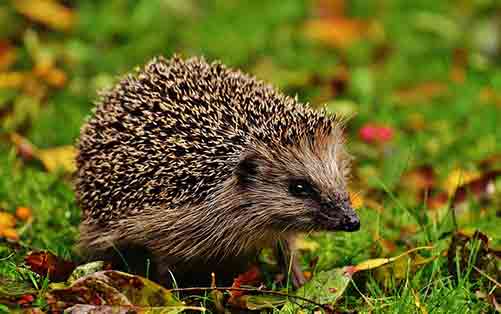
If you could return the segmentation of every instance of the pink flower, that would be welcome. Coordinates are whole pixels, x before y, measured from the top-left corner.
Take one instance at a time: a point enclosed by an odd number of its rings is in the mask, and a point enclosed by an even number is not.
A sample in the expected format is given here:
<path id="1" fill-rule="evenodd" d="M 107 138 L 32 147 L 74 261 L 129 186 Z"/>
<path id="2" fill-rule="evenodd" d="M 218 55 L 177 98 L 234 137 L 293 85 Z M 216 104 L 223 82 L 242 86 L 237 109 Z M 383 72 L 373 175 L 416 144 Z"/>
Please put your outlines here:
<path id="1" fill-rule="evenodd" d="M 382 143 L 387 142 L 392 140 L 394 136 L 394 131 L 391 127 L 372 123 L 366 123 L 359 131 L 359 135 L 362 140 L 367 143 Z"/>

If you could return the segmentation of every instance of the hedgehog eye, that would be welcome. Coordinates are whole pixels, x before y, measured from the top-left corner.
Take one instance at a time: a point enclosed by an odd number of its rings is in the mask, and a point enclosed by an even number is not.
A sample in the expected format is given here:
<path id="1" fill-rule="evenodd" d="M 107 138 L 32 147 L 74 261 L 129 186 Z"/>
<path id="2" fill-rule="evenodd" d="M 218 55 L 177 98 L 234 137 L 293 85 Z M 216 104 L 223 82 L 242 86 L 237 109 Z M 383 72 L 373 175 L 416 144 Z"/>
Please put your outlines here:
<path id="1" fill-rule="evenodd" d="M 306 179 L 302 178 L 292 178 L 294 179 L 289 179 L 289 193 L 294 196 L 304 198 L 309 197 L 313 197 L 316 193 L 316 192 L 313 187 Z"/>

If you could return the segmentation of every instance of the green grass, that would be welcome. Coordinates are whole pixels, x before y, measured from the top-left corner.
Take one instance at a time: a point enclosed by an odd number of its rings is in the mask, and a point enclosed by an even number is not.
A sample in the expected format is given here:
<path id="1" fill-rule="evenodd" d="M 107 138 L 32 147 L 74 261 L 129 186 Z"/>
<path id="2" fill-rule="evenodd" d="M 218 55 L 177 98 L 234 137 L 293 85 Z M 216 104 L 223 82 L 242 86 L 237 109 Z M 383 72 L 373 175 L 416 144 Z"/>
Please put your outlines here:
<path id="1" fill-rule="evenodd" d="M 316 106 L 328 103 L 328 110 L 358 113 L 348 123 L 349 146 L 356 157 L 354 187 L 366 197 L 376 199 L 383 209 L 379 211 L 367 204 L 360 210 L 363 230 L 354 234 L 327 234 L 314 237 L 321 249 L 303 254 L 302 259 L 306 268 L 311 259 L 319 257 L 315 271 L 348 265 L 389 254 L 380 242 L 375 241 L 376 235 L 397 245 L 393 256 L 409 248 L 425 245 L 437 246 L 429 255 L 438 257 L 414 272 L 407 268 L 401 280 L 392 275 L 378 277 L 377 271 L 366 272 L 351 284 L 338 308 L 381 313 L 401 313 L 420 312 L 416 305 L 416 295 L 429 313 L 490 312 L 492 307 L 474 293 L 488 281 L 483 277 L 478 281 L 451 275 L 446 257 L 439 255 L 449 244 L 454 226 L 451 211 L 436 223 L 426 214 L 429 210 L 402 187 L 402 173 L 425 164 L 432 165 L 440 179 L 445 179 L 453 169 L 480 170 L 478 162 L 501 151 L 501 52 L 499 20 L 499 3 L 495 0 L 473 1 L 348 1 L 347 15 L 374 22 L 369 36 L 344 49 L 336 49 L 306 37 L 303 24 L 314 16 L 314 2 L 292 1 L 148 1 L 124 1 L 76 1 L 72 8 L 79 16 L 71 33 L 60 32 L 29 22 L 8 3 L 0 4 L 0 42 L 7 38 L 16 48 L 17 60 L 10 70 L 29 70 L 34 66 L 30 51 L 35 37 L 36 50 L 51 55 L 70 78 L 61 89 L 49 87 L 47 95 L 20 112 L 32 112 L 22 123 L 4 123 L 25 89 L 0 89 L 0 132 L 18 131 L 42 148 L 74 143 L 82 123 L 89 114 L 99 89 L 111 86 L 117 77 L 144 63 L 154 56 L 178 53 L 184 56 L 202 55 L 245 70 Z M 10 244 L 0 242 L 0 276 L 27 280 L 26 271 L 21 267 L 24 254 L 30 249 L 47 249 L 64 258 L 78 259 L 72 247 L 77 235 L 80 212 L 75 203 L 70 180 L 61 174 L 46 173 L 38 164 L 22 162 L 12 146 L 3 141 L 0 145 L 0 207 L 11 213 L 19 206 L 32 207 L 34 220 L 29 226 L 20 226 L 22 249 L 15 251 Z M 479 229 L 491 237 L 491 246 L 501 245 L 499 202 L 490 202 L 485 206 L 472 202 L 468 208 L 469 215 L 458 217 L 459 229 Z M 358 136 L 358 129 L 368 122 L 385 123 L 395 130 L 395 139 L 383 148 L 363 143 Z M 394 92 L 400 88 L 416 86 L 423 82 L 441 82 L 449 91 L 436 97 L 425 97 L 412 102 L 395 99 Z M 330 86 L 333 75 L 342 65 L 349 71 L 349 79 L 345 88 L 334 94 Z M 460 49 L 467 59 L 460 65 L 465 74 L 464 82 L 450 81 L 450 74 L 456 62 L 453 56 Z M 486 87 L 498 92 L 498 99 L 480 97 Z M 403 226 L 414 226 L 416 231 L 408 235 L 402 235 Z M 422 121 L 420 127 L 412 127 L 415 119 Z M 376 57 L 386 50 L 386 58 Z"/>

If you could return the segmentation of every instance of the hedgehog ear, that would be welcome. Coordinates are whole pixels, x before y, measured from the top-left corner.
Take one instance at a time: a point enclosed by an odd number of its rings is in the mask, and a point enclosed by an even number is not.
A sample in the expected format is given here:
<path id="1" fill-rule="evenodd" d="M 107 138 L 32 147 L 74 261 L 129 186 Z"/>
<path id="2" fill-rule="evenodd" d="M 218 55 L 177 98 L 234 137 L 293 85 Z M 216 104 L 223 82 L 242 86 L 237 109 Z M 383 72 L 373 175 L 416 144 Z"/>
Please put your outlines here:
<path id="1" fill-rule="evenodd" d="M 240 185 L 245 186 L 252 184 L 259 171 L 260 162 L 261 163 L 256 154 L 245 154 L 240 160 L 235 170 L 235 174 Z"/>

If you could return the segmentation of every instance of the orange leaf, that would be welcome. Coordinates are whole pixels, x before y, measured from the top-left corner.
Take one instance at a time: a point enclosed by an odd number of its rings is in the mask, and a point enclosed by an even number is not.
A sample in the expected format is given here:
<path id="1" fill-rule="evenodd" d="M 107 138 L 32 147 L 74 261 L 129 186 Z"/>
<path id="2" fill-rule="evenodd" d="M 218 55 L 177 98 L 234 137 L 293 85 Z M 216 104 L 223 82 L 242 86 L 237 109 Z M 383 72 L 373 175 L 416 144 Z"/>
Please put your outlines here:
<path id="1" fill-rule="evenodd" d="M 27 220 L 31 218 L 32 217 L 32 213 L 30 208 L 24 207 L 18 207 L 16 210 L 16 215 L 18 219 L 23 220 Z"/>
<path id="2" fill-rule="evenodd" d="M 368 23 L 364 21 L 360 20 L 341 17 L 336 17 L 334 18 L 324 19 L 308 21 L 305 25 L 305 30 L 306 36 L 310 38 L 338 48 L 345 48 L 351 45 L 355 42 L 367 36 L 368 30 Z"/>
<path id="3" fill-rule="evenodd" d="M 64 6 L 53 0 L 17 0 L 13 2 L 16 10 L 23 15 L 34 21 L 44 24 L 57 30 L 66 31 L 71 29 L 75 22 L 75 15 L 72 10 Z"/>
<path id="4" fill-rule="evenodd" d="M 4 237 L 10 240 L 16 241 L 19 240 L 19 236 L 17 232 L 14 228 L 5 228 L 4 230 L 0 229 L 0 236 Z"/>

